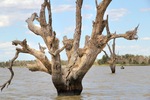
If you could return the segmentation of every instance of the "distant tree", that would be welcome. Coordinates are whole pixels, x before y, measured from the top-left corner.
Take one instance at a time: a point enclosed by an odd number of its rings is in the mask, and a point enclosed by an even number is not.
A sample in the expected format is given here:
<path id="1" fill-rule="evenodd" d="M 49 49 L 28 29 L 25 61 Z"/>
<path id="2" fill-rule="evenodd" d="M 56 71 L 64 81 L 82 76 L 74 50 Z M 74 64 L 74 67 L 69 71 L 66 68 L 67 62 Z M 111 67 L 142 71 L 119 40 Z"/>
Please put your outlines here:
<path id="1" fill-rule="evenodd" d="M 132 64 L 132 60 L 133 59 L 129 58 L 129 64 Z"/>
<path id="2" fill-rule="evenodd" d="M 103 54 L 102 59 L 101 58 L 98 62 L 98 64 L 106 64 L 109 58 L 105 55 L 104 56 Z"/>
<path id="3" fill-rule="evenodd" d="M 150 64 L 150 59 L 149 57 L 148 64 Z"/>
<path id="4" fill-rule="evenodd" d="M 117 57 L 115 51 L 115 37 L 113 40 L 112 49 L 108 43 L 107 45 L 108 47 L 110 52 L 110 56 L 107 55 L 109 54 L 105 53 L 107 52 L 103 50 L 103 51 L 107 57 L 108 58 L 110 58 L 106 61 L 108 62 L 112 73 L 115 73 L 116 69 L 116 63 Z"/>
<path id="5" fill-rule="evenodd" d="M 139 64 L 138 61 L 134 60 L 133 59 L 133 64 Z"/>

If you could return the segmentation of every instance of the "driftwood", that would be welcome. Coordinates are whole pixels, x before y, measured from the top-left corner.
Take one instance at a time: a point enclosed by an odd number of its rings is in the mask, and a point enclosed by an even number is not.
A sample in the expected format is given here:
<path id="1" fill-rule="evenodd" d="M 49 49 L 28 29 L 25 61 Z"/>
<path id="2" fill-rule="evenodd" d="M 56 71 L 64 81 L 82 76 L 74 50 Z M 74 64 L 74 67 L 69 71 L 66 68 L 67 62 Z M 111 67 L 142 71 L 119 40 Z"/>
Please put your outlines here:
<path id="1" fill-rule="evenodd" d="M 42 38 L 46 45 L 46 48 L 39 45 L 39 50 L 36 50 L 32 48 L 28 45 L 26 40 L 21 41 L 17 40 L 13 41 L 13 45 L 17 46 L 17 45 L 21 46 L 16 48 L 16 55 L 12 61 L 11 62 L 10 68 L 9 68 L 12 74 L 12 75 L 9 81 L 7 81 L 3 86 L 2 84 L 1 90 L 3 90 L 7 83 L 9 85 L 12 79 L 14 74 L 12 69 L 13 61 L 18 57 L 19 53 L 26 53 L 31 55 L 35 57 L 38 64 L 34 65 L 30 65 L 29 69 L 33 71 L 42 71 L 52 75 L 52 79 L 53 83 L 57 90 L 58 95 L 79 95 L 82 91 L 83 87 L 82 86 L 82 80 L 85 75 L 92 66 L 97 56 L 103 49 L 107 44 L 109 40 L 117 38 L 124 38 L 128 40 L 133 40 L 137 39 L 137 33 L 138 25 L 134 30 L 128 31 L 122 34 L 112 33 L 109 31 L 108 18 L 104 19 L 104 14 L 107 8 L 111 1 L 112 0 L 104 0 L 100 3 L 99 4 L 97 0 L 95 0 L 96 6 L 96 17 L 94 22 L 93 20 L 93 26 L 92 31 L 90 36 L 86 36 L 85 42 L 85 46 L 83 48 L 79 48 L 80 42 L 81 33 L 82 21 L 81 9 L 82 9 L 83 0 L 76 0 L 76 25 L 74 34 L 73 39 L 69 39 L 65 36 L 63 40 L 64 47 L 60 48 L 59 47 L 59 40 L 56 36 L 57 33 L 53 30 L 52 24 L 52 20 L 51 5 L 50 0 L 44 0 L 43 4 L 41 6 L 40 14 L 34 13 L 26 20 L 29 30 L 32 31 L 36 35 L 42 37 Z M 62 50 L 64 50 L 65 49 L 68 59 L 68 64 L 62 68 L 61 63 L 60 54 Z M 44 51 L 47 48 L 51 56 L 51 61 L 49 60 Z M 36 26 L 33 22 L 36 20 L 40 23 L 40 27 Z M 45 13 L 46 9 L 48 12 L 48 22 L 46 21 L 46 17 Z M 107 33 L 107 35 L 103 35 L 103 31 L 106 27 Z"/>

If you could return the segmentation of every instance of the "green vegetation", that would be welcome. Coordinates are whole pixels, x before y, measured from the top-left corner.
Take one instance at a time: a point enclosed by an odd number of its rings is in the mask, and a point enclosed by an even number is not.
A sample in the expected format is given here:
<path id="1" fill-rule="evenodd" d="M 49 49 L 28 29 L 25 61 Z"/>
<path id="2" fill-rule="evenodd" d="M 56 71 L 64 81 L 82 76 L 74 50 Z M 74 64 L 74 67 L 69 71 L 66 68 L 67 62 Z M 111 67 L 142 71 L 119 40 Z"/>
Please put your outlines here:
<path id="1" fill-rule="evenodd" d="M 18 60 L 16 61 L 15 61 L 13 65 L 16 66 L 18 66 L 23 67 L 28 65 L 26 64 L 34 64 L 35 62 L 35 60 Z M 11 61 L 7 61 L 5 62 L 0 62 L 0 67 L 7 67 L 11 64 L 9 62 Z M 61 61 L 62 65 L 66 65 L 67 63 L 67 61 L 63 60 Z"/>
<path id="2" fill-rule="evenodd" d="M 132 66 L 133 65 L 138 65 L 136 66 L 140 65 L 139 66 L 143 65 L 141 66 L 150 65 L 150 56 L 135 55 L 130 54 L 126 54 L 124 55 L 117 55 L 117 59 L 116 64 L 123 65 L 128 65 Z M 102 58 L 97 60 L 97 62 L 99 65 L 108 64 L 107 62 L 109 58 L 108 58 L 104 55 L 103 54 Z"/>
<path id="3" fill-rule="evenodd" d="M 21 60 L 16 60 L 18 61 L 15 61 L 13 65 L 16 66 L 21 66 L 19 67 L 27 66 L 27 64 L 31 64 L 35 63 L 35 60 L 27 60 L 29 61 L 24 60 L 20 61 Z M 10 61 L 5 61 L 7 62 L 0 62 L 0 67 L 8 67 L 10 65 Z"/>

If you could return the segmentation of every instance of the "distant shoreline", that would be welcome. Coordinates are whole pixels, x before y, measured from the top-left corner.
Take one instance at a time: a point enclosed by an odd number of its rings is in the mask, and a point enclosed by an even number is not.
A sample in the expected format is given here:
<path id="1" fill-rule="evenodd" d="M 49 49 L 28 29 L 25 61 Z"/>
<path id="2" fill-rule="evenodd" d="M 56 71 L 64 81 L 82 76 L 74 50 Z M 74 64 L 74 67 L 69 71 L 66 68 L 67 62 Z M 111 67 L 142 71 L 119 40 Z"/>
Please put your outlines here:
<path id="1" fill-rule="evenodd" d="M 120 66 L 131 67 L 135 67 L 140 66 L 138 67 L 146 66 L 150 66 L 150 65 L 142 65 L 138 64 L 140 65 L 134 64 L 129 64 L 123 65 L 117 64 L 116 67 L 122 67 Z M 109 64 L 104 64 L 100 65 L 94 64 L 93 67 L 109 67 Z M 13 67 L 26 68 L 28 67 L 26 66 L 13 66 Z M 0 68 L 8 68 L 10 66 L 0 66 Z M 66 65 L 61 65 L 64 66 Z"/>

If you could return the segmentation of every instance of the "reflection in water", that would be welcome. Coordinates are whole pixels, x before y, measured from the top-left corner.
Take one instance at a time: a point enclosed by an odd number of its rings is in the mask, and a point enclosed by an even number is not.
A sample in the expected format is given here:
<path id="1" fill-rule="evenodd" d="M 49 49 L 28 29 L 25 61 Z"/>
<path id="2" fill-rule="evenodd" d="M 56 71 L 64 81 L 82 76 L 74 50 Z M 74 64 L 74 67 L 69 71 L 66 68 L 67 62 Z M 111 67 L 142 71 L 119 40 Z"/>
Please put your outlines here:
<path id="1" fill-rule="evenodd" d="M 150 66 L 140 66 L 136 67 L 127 67 L 123 70 L 120 69 L 120 67 L 117 67 L 117 70 L 116 74 L 111 74 L 109 67 L 92 67 L 86 75 L 83 81 L 83 90 L 81 96 L 57 96 L 56 90 L 53 85 L 51 80 L 51 76 L 45 73 L 39 72 L 31 72 L 27 70 L 29 69 L 23 68 L 14 68 L 15 72 L 15 75 L 13 80 L 9 88 L 4 89 L 0 94 L 0 100 L 150 100 Z M 0 68 L 0 85 L 8 79 L 10 74 L 8 70 L 4 68 Z"/>

